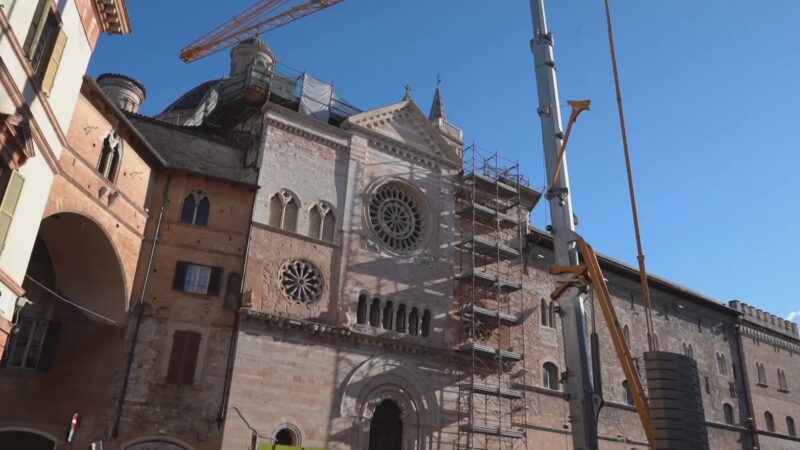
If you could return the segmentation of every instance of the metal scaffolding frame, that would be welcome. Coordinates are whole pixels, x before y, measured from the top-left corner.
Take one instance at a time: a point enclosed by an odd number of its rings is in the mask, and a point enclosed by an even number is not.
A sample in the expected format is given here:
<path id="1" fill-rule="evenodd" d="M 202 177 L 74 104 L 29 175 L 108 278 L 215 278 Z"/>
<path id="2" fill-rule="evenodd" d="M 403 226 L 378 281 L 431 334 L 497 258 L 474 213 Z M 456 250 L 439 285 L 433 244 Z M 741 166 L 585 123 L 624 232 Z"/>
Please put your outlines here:
<path id="1" fill-rule="evenodd" d="M 527 213 L 522 203 L 522 190 L 529 185 L 520 173 L 519 164 L 502 159 L 496 151 L 488 151 L 473 144 L 465 149 L 462 170 L 456 181 L 456 211 L 457 229 L 455 291 L 458 307 L 457 315 L 460 333 L 459 349 L 468 355 L 461 367 L 458 388 L 458 449 L 506 449 L 527 448 L 525 425 L 527 421 L 525 391 L 514 387 L 525 384 L 526 372 L 523 368 L 525 337 L 523 322 L 524 302 L 522 291 L 522 251 L 527 223 Z"/>

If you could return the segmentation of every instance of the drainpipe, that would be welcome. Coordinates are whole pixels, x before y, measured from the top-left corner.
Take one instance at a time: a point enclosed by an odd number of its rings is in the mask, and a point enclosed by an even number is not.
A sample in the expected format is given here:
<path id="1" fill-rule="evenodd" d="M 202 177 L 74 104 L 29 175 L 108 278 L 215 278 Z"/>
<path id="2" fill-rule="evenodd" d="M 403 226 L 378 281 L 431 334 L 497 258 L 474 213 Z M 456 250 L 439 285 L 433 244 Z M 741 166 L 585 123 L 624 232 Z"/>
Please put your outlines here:
<path id="1" fill-rule="evenodd" d="M 231 339 L 226 369 L 225 382 L 224 381 L 222 400 L 217 417 L 217 424 L 219 429 L 222 426 L 226 419 L 230 395 L 231 383 L 238 340 L 241 301 L 244 291 L 245 282 L 248 265 L 248 261 L 251 245 L 253 225 L 253 216 L 257 197 L 254 189 L 251 207 L 251 220 L 248 229 L 247 239 L 241 273 L 241 280 L 239 296 L 239 301 L 234 310 L 235 315 L 231 335 Z"/>
<path id="2" fill-rule="evenodd" d="M 127 365 L 119 400 L 117 405 L 114 426 L 112 430 L 112 437 L 115 438 L 119 436 L 119 427 L 124 403 L 127 391 L 132 366 L 136 349 L 141 322 L 144 312 L 145 307 L 144 303 L 153 263 L 154 257 L 158 242 L 160 230 L 167 201 L 171 177 L 169 174 L 166 181 L 152 246 L 148 261 L 147 267 L 141 293 L 140 301 L 137 305 L 137 317 L 131 347 L 128 356 Z"/>
<path id="3" fill-rule="evenodd" d="M 744 351 L 743 341 L 740 329 L 742 325 L 742 319 L 740 317 L 734 327 L 734 332 L 736 336 L 738 349 L 737 355 L 742 376 L 742 382 L 744 386 L 745 404 L 747 409 L 748 421 L 748 427 L 750 430 L 753 449 L 760 449 L 758 434 L 755 423 L 755 410 L 751 395 L 749 378 Z"/>

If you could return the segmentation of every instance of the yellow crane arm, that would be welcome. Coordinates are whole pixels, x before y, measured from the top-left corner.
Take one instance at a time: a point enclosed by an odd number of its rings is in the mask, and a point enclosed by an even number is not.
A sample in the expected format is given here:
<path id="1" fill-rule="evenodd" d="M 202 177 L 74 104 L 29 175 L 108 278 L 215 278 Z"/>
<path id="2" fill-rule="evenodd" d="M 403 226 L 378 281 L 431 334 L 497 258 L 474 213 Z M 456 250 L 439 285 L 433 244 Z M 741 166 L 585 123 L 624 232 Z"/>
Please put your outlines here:
<path id="1" fill-rule="evenodd" d="M 597 256 L 593 249 L 582 237 L 578 236 L 577 241 L 578 248 L 583 260 L 584 266 L 554 266 L 550 269 L 553 275 L 569 275 L 570 279 L 562 281 L 557 289 L 550 296 L 555 300 L 571 286 L 574 281 L 581 278 L 584 283 L 593 285 L 599 305 L 608 328 L 617 356 L 626 378 L 638 414 L 651 449 L 656 449 L 649 403 L 637 369 L 615 311 Z"/>
<path id="2" fill-rule="evenodd" d="M 588 272 L 588 280 L 594 286 L 596 295 L 606 323 L 620 363 L 624 373 L 649 444 L 652 449 L 656 449 L 652 425 L 650 407 L 637 369 L 618 319 L 604 278 L 596 255 L 593 249 L 583 238 L 579 236 L 578 245 Z"/>
<path id="3" fill-rule="evenodd" d="M 287 4 L 289 0 L 262 0 L 257 3 L 182 49 L 180 56 L 183 61 L 188 63 L 236 45 L 240 41 L 254 37 L 339 3 L 344 0 L 310 0 L 280 13 L 268 17 L 264 16 Z"/>

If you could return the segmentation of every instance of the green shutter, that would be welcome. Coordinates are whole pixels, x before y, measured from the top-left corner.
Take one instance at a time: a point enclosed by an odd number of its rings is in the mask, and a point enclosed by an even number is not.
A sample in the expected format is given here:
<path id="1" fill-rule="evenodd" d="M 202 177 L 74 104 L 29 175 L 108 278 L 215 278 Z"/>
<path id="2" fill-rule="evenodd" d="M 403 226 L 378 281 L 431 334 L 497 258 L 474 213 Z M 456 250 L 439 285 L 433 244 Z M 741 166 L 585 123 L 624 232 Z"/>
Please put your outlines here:
<path id="1" fill-rule="evenodd" d="M 12 171 L 9 177 L 3 198 L 0 204 L 0 252 L 4 247 L 4 245 L 10 229 L 11 222 L 17 206 L 24 182 L 24 178 L 16 171 Z"/>
<path id="2" fill-rule="evenodd" d="M 66 34 L 62 29 L 58 29 L 58 35 L 55 42 L 42 83 L 42 91 L 49 96 L 53 87 L 56 74 L 60 65 L 66 44 L 67 38 Z"/>
<path id="3" fill-rule="evenodd" d="M 31 22 L 30 28 L 23 49 L 27 56 L 31 59 L 41 37 L 45 22 L 46 22 L 45 9 L 48 5 L 48 0 L 40 0 Z"/>

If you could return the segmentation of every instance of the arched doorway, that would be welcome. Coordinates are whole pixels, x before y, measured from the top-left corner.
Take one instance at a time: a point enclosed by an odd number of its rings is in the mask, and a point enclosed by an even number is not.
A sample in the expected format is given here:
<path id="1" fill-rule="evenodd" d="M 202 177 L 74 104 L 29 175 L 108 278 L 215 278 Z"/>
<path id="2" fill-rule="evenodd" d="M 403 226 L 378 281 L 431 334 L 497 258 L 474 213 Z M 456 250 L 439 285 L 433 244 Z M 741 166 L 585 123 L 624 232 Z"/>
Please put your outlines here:
<path id="1" fill-rule="evenodd" d="M 104 421 L 110 394 L 110 386 L 114 386 L 118 365 L 125 355 L 124 337 L 125 313 L 127 301 L 125 279 L 115 245 L 103 228 L 91 218 L 75 213 L 58 213 L 42 220 L 22 285 L 30 302 L 19 313 L 16 326 L 6 350 L 5 366 L 11 370 L 1 370 L 0 397 L 2 405 L 15 405 L 13 417 L 17 423 L 36 423 L 47 428 L 64 425 L 63 421 L 79 410 L 84 429 L 93 429 L 99 421 Z M 18 446 L 10 450 L 19 450 L 40 447 Z"/>
<path id="2" fill-rule="evenodd" d="M 141 442 L 125 447 L 125 450 L 187 450 L 182 446 L 168 441 L 162 440 L 154 440 L 150 441 Z"/>
<path id="3" fill-rule="evenodd" d="M 48 438 L 42 435 L 26 431 L 0 431 L 0 450 L 53 450 L 55 447 L 55 442 Z"/>
<path id="4" fill-rule="evenodd" d="M 403 425 L 401 411 L 397 404 L 390 400 L 384 400 L 375 410 L 370 422 L 369 443 L 369 450 L 402 450 L 402 445 Z"/>

